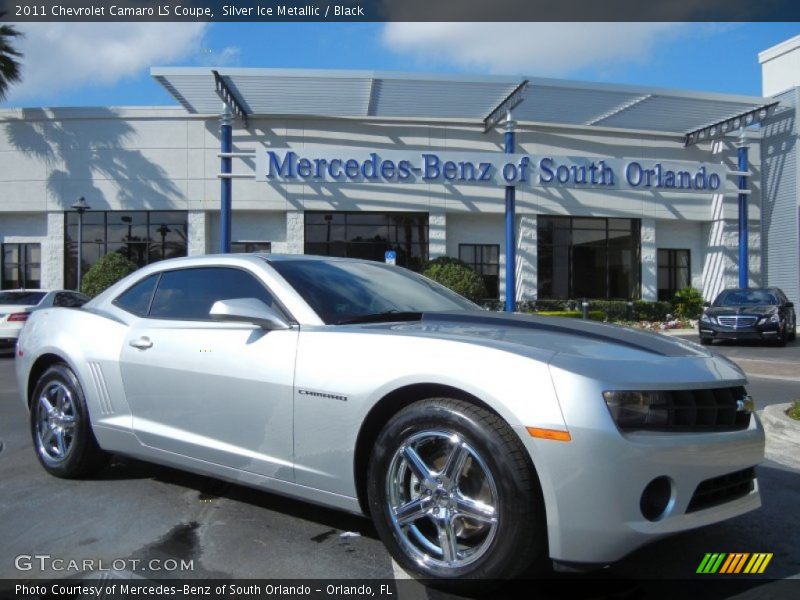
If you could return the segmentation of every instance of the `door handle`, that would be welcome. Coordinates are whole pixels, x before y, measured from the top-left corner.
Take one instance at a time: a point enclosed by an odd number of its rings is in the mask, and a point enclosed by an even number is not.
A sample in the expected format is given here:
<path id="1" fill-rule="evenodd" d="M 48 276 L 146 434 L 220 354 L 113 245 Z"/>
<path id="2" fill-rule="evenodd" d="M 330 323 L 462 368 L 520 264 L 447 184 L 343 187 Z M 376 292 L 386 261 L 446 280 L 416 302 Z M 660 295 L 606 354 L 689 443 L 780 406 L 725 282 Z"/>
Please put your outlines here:
<path id="1" fill-rule="evenodd" d="M 129 340 L 129 345 L 135 348 L 142 350 L 148 349 L 152 347 L 153 343 L 149 337 L 144 336 L 130 341 Z"/>

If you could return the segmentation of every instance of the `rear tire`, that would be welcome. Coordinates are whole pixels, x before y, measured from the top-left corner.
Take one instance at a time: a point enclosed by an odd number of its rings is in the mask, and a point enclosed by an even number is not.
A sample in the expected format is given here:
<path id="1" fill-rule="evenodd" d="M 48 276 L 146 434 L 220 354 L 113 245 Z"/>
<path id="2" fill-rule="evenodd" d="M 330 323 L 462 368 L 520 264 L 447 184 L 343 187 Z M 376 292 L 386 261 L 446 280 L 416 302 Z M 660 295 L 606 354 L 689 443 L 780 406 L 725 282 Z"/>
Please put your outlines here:
<path id="1" fill-rule="evenodd" d="M 75 374 L 66 364 L 58 363 L 47 369 L 37 381 L 31 400 L 30 413 L 30 428 L 35 451 L 40 463 L 49 474 L 62 478 L 77 478 L 89 476 L 104 468 L 109 463 L 110 455 L 100 448 L 93 433 L 83 391 Z"/>
<path id="2" fill-rule="evenodd" d="M 512 578 L 539 561 L 538 567 L 547 565 L 547 544 L 544 506 L 540 486 L 526 449 L 510 426 L 499 416 L 468 402 L 445 398 L 433 398 L 413 403 L 396 414 L 380 432 L 369 463 L 368 496 L 369 508 L 379 535 L 398 564 L 415 577 L 440 580 L 438 586 L 475 589 L 475 579 L 497 580 Z"/>

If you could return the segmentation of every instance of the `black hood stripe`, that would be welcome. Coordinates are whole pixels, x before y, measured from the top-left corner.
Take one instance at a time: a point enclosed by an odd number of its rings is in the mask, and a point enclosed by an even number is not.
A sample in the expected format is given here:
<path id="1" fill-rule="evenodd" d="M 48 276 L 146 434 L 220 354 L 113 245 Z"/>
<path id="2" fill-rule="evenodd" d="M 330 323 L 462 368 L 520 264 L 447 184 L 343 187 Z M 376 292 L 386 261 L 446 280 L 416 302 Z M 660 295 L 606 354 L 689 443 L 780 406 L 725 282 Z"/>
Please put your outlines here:
<path id="1" fill-rule="evenodd" d="M 585 322 L 571 323 L 560 323 L 563 319 L 530 315 L 458 312 L 450 313 L 437 312 L 423 314 L 422 321 L 429 323 L 457 323 L 521 328 L 564 335 L 569 335 L 622 346 L 660 356 L 685 356 L 692 352 L 681 344 L 669 339 L 660 339 L 659 334 L 633 331 L 624 328 Z M 590 329 L 607 329 L 608 331 L 594 331 Z"/>

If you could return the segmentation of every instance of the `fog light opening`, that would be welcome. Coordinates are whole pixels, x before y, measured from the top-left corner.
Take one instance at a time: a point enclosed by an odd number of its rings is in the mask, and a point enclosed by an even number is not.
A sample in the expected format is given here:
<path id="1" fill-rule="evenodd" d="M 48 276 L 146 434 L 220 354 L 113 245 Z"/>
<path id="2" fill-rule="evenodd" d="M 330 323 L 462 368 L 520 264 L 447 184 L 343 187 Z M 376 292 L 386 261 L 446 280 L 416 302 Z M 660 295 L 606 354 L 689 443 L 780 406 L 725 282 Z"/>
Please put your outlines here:
<path id="1" fill-rule="evenodd" d="M 671 480 L 665 476 L 660 476 L 651 481 L 645 488 L 642 494 L 640 502 L 640 509 L 643 516 L 650 521 L 657 521 L 666 517 L 673 503 L 673 486 Z"/>

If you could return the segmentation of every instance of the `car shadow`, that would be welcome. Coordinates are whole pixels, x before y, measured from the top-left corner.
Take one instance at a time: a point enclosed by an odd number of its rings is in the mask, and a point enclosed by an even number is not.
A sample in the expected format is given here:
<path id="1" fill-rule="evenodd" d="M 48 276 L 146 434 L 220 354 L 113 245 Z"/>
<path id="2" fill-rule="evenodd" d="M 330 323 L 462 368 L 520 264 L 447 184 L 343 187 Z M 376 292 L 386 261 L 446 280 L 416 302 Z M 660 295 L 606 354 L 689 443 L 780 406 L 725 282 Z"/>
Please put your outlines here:
<path id="1" fill-rule="evenodd" d="M 314 522 L 334 530 L 357 531 L 363 536 L 375 539 L 379 539 L 371 521 L 365 517 L 316 505 L 299 499 L 280 495 L 267 491 L 231 483 L 218 479 L 126 457 L 114 457 L 110 465 L 97 474 L 91 479 L 110 481 L 118 480 L 149 479 L 174 486 L 197 490 L 198 501 L 209 502 L 221 498 L 251 505 L 263 509 Z"/>

